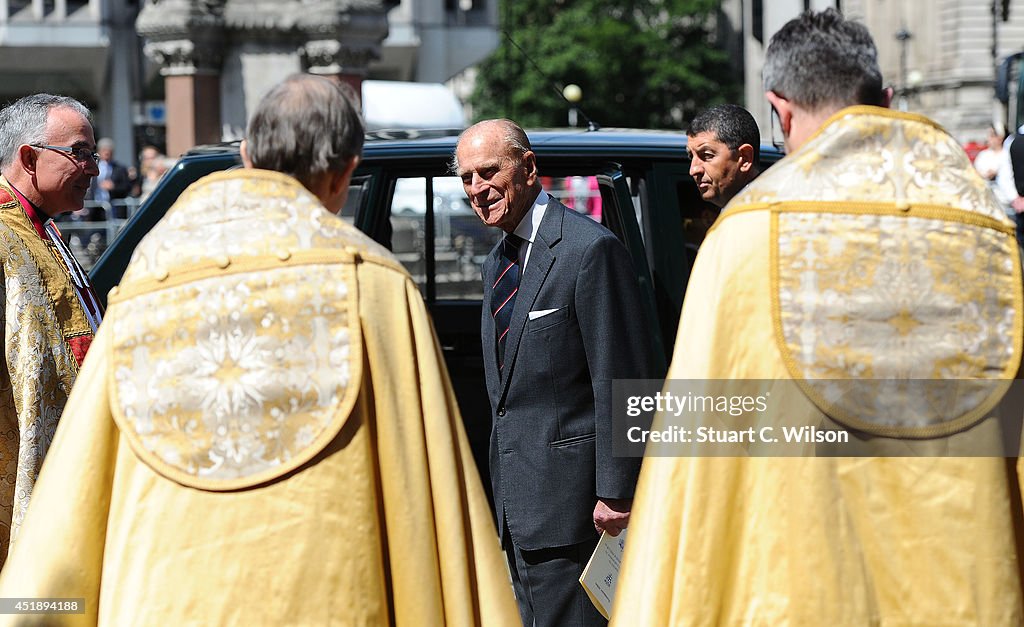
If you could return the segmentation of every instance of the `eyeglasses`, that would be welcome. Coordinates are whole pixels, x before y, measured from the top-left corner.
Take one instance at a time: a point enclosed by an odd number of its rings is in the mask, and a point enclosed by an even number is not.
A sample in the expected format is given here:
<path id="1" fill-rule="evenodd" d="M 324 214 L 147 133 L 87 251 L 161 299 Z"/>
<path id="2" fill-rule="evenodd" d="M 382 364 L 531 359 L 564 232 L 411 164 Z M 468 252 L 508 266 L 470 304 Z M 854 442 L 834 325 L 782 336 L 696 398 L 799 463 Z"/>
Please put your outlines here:
<path id="1" fill-rule="evenodd" d="M 35 148 L 54 150 L 70 154 L 76 160 L 81 163 L 85 163 L 91 160 L 94 164 L 99 162 L 100 158 L 99 154 L 92 149 L 85 147 L 61 146 L 51 145 L 29 144 Z"/>

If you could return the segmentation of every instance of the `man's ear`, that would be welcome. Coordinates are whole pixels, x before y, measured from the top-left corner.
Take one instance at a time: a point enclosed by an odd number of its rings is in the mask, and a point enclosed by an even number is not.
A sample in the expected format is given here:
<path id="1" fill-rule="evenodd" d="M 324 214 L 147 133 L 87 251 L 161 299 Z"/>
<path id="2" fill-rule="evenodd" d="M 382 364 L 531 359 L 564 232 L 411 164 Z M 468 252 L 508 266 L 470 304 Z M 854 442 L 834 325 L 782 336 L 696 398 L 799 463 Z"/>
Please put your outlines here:
<path id="1" fill-rule="evenodd" d="M 30 146 L 26 145 L 20 145 L 17 155 L 18 161 L 23 170 L 33 177 L 36 173 L 36 165 L 38 157 L 38 154 L 36 150 Z"/>
<path id="2" fill-rule="evenodd" d="M 346 165 L 342 171 L 332 173 L 329 184 L 329 190 L 332 196 L 338 195 L 344 187 L 347 187 L 353 173 L 360 161 L 360 156 L 354 156 Z"/>
<path id="3" fill-rule="evenodd" d="M 243 139 L 240 144 L 239 148 L 240 154 L 244 167 L 248 169 L 252 169 L 254 167 L 248 153 L 247 140 Z"/>
<path id="4" fill-rule="evenodd" d="M 532 151 L 526 151 L 522 158 L 522 164 L 527 173 L 527 187 L 531 187 L 536 184 L 538 176 L 535 153 Z"/>
<path id="5" fill-rule="evenodd" d="M 749 144 L 742 144 L 737 149 L 739 156 L 739 169 L 743 172 L 748 172 L 754 167 L 754 147 Z"/>
<path id="6" fill-rule="evenodd" d="M 782 97 L 771 90 L 766 93 L 766 98 L 775 109 L 778 114 L 782 132 L 784 137 L 790 133 L 792 123 L 793 111 L 793 106 L 788 99 Z"/>

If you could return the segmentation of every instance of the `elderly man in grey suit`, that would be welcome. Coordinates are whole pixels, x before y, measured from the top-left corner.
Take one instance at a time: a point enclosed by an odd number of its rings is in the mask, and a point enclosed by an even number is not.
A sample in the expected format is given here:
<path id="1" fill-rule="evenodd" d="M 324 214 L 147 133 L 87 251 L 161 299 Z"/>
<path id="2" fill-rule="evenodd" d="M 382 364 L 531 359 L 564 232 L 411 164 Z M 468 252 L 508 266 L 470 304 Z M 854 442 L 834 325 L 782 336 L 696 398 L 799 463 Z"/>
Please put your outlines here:
<path id="1" fill-rule="evenodd" d="M 524 626 L 601 625 L 605 623 L 577 582 L 602 530 L 616 536 L 627 525 L 640 459 L 612 457 L 611 380 L 651 376 L 651 343 L 644 326 L 637 279 L 626 249 L 611 232 L 589 218 L 566 208 L 542 189 L 535 158 L 524 130 L 510 120 L 487 120 L 468 128 L 458 140 L 454 163 L 472 207 L 484 223 L 506 232 L 483 265 L 484 295 L 482 334 L 486 379 L 493 415 L 490 448 L 490 466 L 497 519 Z"/>

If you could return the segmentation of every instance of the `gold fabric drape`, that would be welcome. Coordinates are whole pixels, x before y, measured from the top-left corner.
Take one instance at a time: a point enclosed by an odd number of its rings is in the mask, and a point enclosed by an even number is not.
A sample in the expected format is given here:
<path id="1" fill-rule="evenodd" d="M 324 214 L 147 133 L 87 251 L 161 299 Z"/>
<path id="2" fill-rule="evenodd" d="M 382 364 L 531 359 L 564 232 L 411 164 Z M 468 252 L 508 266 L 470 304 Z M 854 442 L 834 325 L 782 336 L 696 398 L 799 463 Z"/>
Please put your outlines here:
<path id="1" fill-rule="evenodd" d="M 837 380 L 901 378 L 998 381 L 1014 377 L 1020 365 L 1022 320 L 1021 273 L 1013 229 L 955 141 L 933 123 L 920 117 L 863 106 L 837 112 L 801 149 L 764 173 L 729 205 L 701 247 L 687 291 L 669 379 L 798 380 L 805 396 L 791 401 L 801 425 L 833 420 L 867 434 L 885 435 L 887 444 L 926 443 L 930 450 L 956 451 L 966 438 L 998 435 L 998 425 L 986 413 L 992 401 L 982 392 L 926 415 L 911 397 L 898 405 L 852 414 L 850 407 L 868 407 L 870 399 L 858 397 L 856 405 L 830 404 L 828 384 Z M 710 457 L 669 455 L 644 458 L 612 621 L 616 625 L 1016 625 L 1024 622 L 1020 566 L 1022 513 L 1015 460 L 998 457 Z M 666 424 L 667 416 L 658 416 L 654 429 Z"/>
<path id="2" fill-rule="evenodd" d="M 111 304 L 40 479 L 22 538 L 0 578 L 0 595 L 24 597 L 85 597 L 86 614 L 36 617 L 47 624 L 156 625 L 199 624 L 285 624 L 515 625 L 519 619 L 496 533 L 431 323 L 416 285 L 389 253 L 325 210 L 292 179 L 275 173 L 247 170 L 213 175 L 195 183 L 141 245 Z"/>

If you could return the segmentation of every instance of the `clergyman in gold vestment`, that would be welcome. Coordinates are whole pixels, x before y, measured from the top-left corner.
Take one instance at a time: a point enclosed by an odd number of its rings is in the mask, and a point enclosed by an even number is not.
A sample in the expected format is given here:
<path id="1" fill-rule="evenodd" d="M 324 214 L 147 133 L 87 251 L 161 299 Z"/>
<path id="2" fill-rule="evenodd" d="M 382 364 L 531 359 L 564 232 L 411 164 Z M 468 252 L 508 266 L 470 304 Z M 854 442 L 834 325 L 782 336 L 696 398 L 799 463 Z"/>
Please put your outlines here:
<path id="1" fill-rule="evenodd" d="M 74 382 L 101 318 L 100 306 L 84 273 L 50 219 L 81 208 L 91 180 L 97 173 L 95 143 L 89 110 L 73 98 L 37 93 L 20 99 L 0 111 L 0 269 L 4 288 L 1 295 L 4 329 L 4 357 L 0 374 L 0 566 L 8 556 L 9 543 L 16 540 L 39 472 Z"/>
<path id="2" fill-rule="evenodd" d="M 340 86 L 324 78 L 297 74 L 270 91 L 251 121 L 242 158 L 253 167 L 210 175 L 191 186 L 139 246 L 120 286 L 111 294 L 108 314 L 80 378 L 38 484 L 25 531 L 0 578 L 0 596 L 85 598 L 85 614 L 37 617 L 50 624 L 153 625 L 514 625 L 519 619 L 489 508 L 470 452 L 436 338 L 417 287 L 391 254 L 333 214 L 342 208 L 362 144 L 362 123 Z"/>
<path id="3" fill-rule="evenodd" d="M 866 451 L 884 451 L 890 456 L 830 457 L 719 457 L 671 454 L 668 447 L 647 445 L 612 619 L 617 625 L 1006 625 L 1022 625 L 1020 499 L 1013 458 L 954 456 L 965 445 L 999 433 L 990 416 L 994 395 L 965 395 L 922 412 L 917 398 L 907 397 L 903 405 L 875 406 L 862 397 L 861 413 L 828 401 L 821 392 L 837 381 L 902 380 L 944 380 L 942 385 L 993 382 L 995 390 L 1018 373 L 1021 357 L 1022 301 L 1021 269 L 1012 226 L 954 139 L 926 117 L 889 111 L 873 42 L 866 29 L 831 10 L 796 17 L 774 36 L 766 54 L 764 78 L 768 98 L 781 119 L 788 155 L 735 197 L 704 241 L 688 286 L 669 380 L 777 381 L 797 391 L 782 418 L 842 426 L 856 432 Z M 662 413 L 653 428 L 660 429 L 672 418 Z M 903 451 L 943 454 L 891 456 Z"/>

